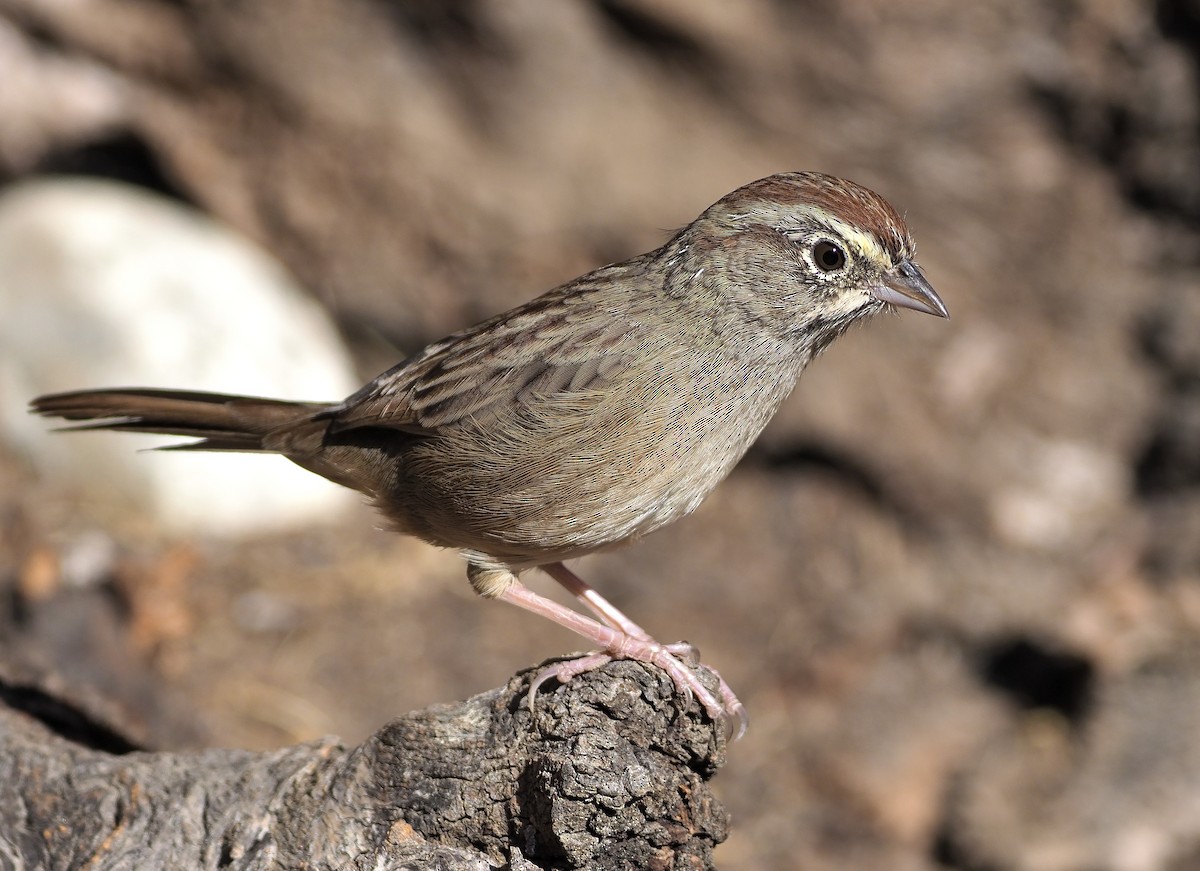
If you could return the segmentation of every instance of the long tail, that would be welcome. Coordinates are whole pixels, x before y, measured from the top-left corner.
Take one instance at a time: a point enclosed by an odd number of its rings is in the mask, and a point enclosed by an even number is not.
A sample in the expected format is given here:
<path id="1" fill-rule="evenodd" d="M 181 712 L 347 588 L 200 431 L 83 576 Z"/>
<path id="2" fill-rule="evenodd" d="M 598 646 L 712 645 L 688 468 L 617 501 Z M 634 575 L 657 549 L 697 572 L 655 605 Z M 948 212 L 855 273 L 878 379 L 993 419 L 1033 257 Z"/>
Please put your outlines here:
<path id="1" fill-rule="evenodd" d="M 30 409 L 33 413 L 75 421 L 90 421 L 77 426 L 63 427 L 68 430 L 118 430 L 175 435 L 198 438 L 198 442 L 168 446 L 169 450 L 255 451 L 283 452 L 278 438 L 268 438 L 271 434 L 302 427 L 331 406 L 325 403 L 306 403 L 224 394 L 160 389 L 120 388 L 69 392 L 41 396 L 31 402 Z"/>

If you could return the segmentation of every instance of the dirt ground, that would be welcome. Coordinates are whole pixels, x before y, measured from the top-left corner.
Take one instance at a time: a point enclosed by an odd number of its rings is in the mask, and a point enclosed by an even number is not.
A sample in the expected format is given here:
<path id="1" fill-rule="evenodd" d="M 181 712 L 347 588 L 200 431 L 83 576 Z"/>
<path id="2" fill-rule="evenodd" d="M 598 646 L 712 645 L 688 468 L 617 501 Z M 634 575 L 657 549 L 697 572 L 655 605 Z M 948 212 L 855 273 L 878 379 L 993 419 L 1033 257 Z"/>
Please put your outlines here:
<path id="1" fill-rule="evenodd" d="M 583 560 L 578 571 L 661 639 L 688 638 L 741 695 L 753 721 L 716 784 L 733 817 L 731 838 L 715 852 L 721 868 L 1183 871 L 1200 866 L 1200 174 L 1200 1 L 1034 3 L 617 0 L 401 2 L 280 0 L 228 5 L 189 0 L 103 0 L 74 4 L 1 0 L 0 184 L 58 173 L 114 177 L 192 204 L 272 251 L 333 315 L 365 380 L 427 342 L 600 264 L 648 250 L 726 191 L 776 170 L 823 169 L 875 187 L 903 210 L 917 238 L 920 264 L 951 310 L 950 322 L 910 315 L 882 319 L 844 338 L 815 364 L 751 454 L 694 516 L 625 550 Z M 39 473 L 17 448 L 0 444 L 0 635 L 108 699 L 148 745 L 273 747 L 332 733 L 356 742 L 399 712 L 484 691 L 523 667 L 580 646 L 570 635 L 472 595 L 457 556 L 383 532 L 366 507 L 326 526 L 240 540 L 172 537 L 150 517 Z M 103 555 L 102 579 L 83 588 L 63 584 L 63 556 L 95 545 Z"/>

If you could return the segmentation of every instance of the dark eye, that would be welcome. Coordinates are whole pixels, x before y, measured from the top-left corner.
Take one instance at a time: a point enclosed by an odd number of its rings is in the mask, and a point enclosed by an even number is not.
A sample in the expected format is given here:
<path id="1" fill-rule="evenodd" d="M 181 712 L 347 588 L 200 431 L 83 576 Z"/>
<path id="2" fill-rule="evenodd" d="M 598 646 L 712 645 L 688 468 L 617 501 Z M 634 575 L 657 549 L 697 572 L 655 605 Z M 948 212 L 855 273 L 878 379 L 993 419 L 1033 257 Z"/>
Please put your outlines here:
<path id="1" fill-rule="evenodd" d="M 847 260 L 845 253 L 839 246 L 826 240 L 822 240 L 813 246 L 813 259 L 818 268 L 826 272 L 830 272 L 842 269 L 846 264 Z"/>

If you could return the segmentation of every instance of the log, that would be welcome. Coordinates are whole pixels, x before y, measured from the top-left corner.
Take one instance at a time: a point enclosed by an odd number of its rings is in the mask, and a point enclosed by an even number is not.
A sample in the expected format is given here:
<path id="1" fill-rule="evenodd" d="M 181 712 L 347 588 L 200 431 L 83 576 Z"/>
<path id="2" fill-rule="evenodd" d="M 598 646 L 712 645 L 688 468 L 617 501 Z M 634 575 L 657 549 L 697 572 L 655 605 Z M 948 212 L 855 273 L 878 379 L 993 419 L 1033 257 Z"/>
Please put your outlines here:
<path id="1" fill-rule="evenodd" d="M 139 751 L 83 711 L 43 687 L 24 685 L 0 670 L 0 868 L 345 869 L 597 869 L 712 869 L 712 851 L 727 835 L 727 815 L 710 790 L 710 781 L 724 760 L 725 738 L 694 702 L 679 697 L 663 673 L 636 663 L 618 662 L 541 691 L 532 712 L 525 696 L 536 668 L 514 675 L 507 685 L 456 704 L 439 705 L 393 720 L 356 748 L 332 738 L 267 752 L 221 749 L 177 753 Z"/>

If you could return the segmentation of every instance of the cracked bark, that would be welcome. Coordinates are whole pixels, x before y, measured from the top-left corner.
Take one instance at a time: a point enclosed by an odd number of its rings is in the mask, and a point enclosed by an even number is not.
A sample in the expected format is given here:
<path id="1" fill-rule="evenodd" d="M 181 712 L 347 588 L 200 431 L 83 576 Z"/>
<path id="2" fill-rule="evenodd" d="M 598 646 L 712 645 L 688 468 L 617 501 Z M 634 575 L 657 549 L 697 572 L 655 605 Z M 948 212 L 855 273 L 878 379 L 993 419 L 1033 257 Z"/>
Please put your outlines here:
<path id="1" fill-rule="evenodd" d="M 437 705 L 390 722 L 357 748 L 329 739 L 263 753 L 234 750 L 164 753 L 129 750 L 104 726 L 49 691 L 24 685 L 0 669 L 0 868 L 266 868 L 445 869 L 712 869 L 712 848 L 726 836 L 727 818 L 707 784 L 723 762 L 724 738 L 695 705 L 675 696 L 663 674 L 624 661 L 584 675 L 540 697 L 533 714 L 524 702 L 531 671 L 516 675 L 504 686 L 457 704 Z"/>

